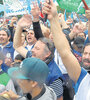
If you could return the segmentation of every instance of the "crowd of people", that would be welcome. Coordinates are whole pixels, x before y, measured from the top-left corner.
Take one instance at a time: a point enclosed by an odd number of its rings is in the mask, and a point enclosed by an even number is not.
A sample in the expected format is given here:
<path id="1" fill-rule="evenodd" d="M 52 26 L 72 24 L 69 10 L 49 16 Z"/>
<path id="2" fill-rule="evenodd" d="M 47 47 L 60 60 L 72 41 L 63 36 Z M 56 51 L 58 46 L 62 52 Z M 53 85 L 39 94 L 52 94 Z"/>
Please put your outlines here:
<path id="1" fill-rule="evenodd" d="M 90 9 L 86 10 L 85 13 L 85 17 L 89 20 L 86 22 L 82 22 L 79 18 L 79 22 L 75 19 L 73 19 L 69 16 L 67 20 L 65 22 L 64 14 L 60 13 L 57 13 L 57 8 L 53 1 L 54 0 L 50 0 L 50 4 L 48 0 L 47 0 L 44 4 L 42 10 L 43 15 L 47 16 L 48 21 L 49 19 L 50 25 L 50 26 L 46 25 L 44 21 L 46 21 L 44 19 L 40 18 L 40 11 L 39 7 L 37 3 L 33 4 L 33 8 L 31 10 L 31 14 L 25 15 L 24 15 L 19 19 L 15 16 L 12 17 L 9 22 L 1 22 L 0 29 L 0 100 L 89 100 L 90 98 Z"/>

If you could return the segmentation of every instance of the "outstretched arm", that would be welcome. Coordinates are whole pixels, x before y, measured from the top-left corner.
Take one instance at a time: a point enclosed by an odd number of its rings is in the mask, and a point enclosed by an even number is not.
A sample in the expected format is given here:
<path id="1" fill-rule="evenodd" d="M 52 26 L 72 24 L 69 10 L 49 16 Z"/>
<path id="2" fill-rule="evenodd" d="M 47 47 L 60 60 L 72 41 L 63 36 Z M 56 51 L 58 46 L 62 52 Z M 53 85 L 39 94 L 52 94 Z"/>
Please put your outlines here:
<path id="1" fill-rule="evenodd" d="M 24 57 L 26 57 L 26 55 L 28 51 L 28 50 L 23 47 L 21 41 L 21 34 L 24 27 L 30 26 L 32 22 L 31 17 L 30 15 L 25 15 L 18 21 L 17 25 L 16 30 L 14 37 L 14 42 L 13 40 L 15 50 L 19 53 Z"/>
<path id="2" fill-rule="evenodd" d="M 43 37 L 42 31 L 40 26 L 39 19 L 40 10 L 38 4 L 36 3 L 37 4 L 33 4 L 33 8 L 31 9 L 31 13 L 33 17 L 33 31 L 34 29 L 35 36 L 37 40 L 41 37 Z"/>
<path id="3" fill-rule="evenodd" d="M 62 31 L 61 26 L 60 28 L 59 20 L 56 7 L 54 3 L 53 4 L 53 0 L 51 0 L 51 4 L 49 6 L 48 1 L 48 0 L 47 1 L 44 5 L 43 12 L 43 13 L 47 13 L 48 14 L 48 18 L 50 21 L 51 26 L 51 30 L 53 34 L 53 37 L 55 46 L 60 54 L 60 55 L 62 59 L 63 63 L 65 66 L 67 70 L 69 75 L 74 82 L 78 82 L 77 81 L 80 75 L 81 71 L 80 65 L 79 64 L 77 60 L 73 54 L 72 53 L 70 49 L 70 47 L 66 38 Z"/>

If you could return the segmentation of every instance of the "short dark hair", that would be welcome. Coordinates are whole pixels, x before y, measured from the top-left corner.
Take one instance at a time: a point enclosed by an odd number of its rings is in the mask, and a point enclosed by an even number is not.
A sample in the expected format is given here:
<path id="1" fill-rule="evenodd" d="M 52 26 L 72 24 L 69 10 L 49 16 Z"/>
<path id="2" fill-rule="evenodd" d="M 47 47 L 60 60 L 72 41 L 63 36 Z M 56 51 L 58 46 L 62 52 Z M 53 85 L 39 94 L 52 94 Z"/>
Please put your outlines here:
<path id="1" fill-rule="evenodd" d="M 11 34 L 10 31 L 6 28 L 1 28 L 0 31 L 2 31 L 2 30 L 6 32 L 8 36 L 8 38 Z"/>
<path id="2" fill-rule="evenodd" d="M 16 55 L 15 59 L 18 60 L 19 60 L 23 61 L 24 59 L 25 58 L 21 55 L 19 54 L 17 55 Z"/>
<path id="3" fill-rule="evenodd" d="M 49 39 L 45 37 L 40 38 L 38 39 L 45 44 L 47 46 L 48 50 L 52 51 L 51 52 L 50 56 L 48 56 L 44 62 L 47 64 L 51 63 L 50 62 L 54 57 L 54 43 Z"/>

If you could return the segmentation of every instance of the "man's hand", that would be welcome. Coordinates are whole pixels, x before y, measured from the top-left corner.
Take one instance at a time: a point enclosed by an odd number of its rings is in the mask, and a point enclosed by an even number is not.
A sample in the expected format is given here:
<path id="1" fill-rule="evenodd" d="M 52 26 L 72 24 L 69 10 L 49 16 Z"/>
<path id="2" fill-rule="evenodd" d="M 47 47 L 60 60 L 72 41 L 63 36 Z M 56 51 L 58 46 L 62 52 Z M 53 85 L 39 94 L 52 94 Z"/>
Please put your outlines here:
<path id="1" fill-rule="evenodd" d="M 73 21 L 71 17 L 69 15 L 69 17 L 66 22 L 67 24 L 71 24 Z"/>
<path id="2" fill-rule="evenodd" d="M 57 14 L 57 10 L 56 6 L 53 2 L 53 0 L 50 0 L 50 4 L 49 5 L 49 0 L 48 0 L 44 3 L 43 12 L 42 10 L 43 14 L 47 14 L 48 16 L 46 17 L 50 20 L 56 16 Z"/>
<path id="3" fill-rule="evenodd" d="M 15 93 L 10 90 L 9 91 L 5 91 L 2 93 L 0 95 L 4 97 L 8 98 L 12 100 L 17 100 L 15 99 L 19 98 L 19 96 L 15 94 Z"/>
<path id="4" fill-rule="evenodd" d="M 76 23 L 73 28 L 73 33 L 78 33 L 76 34 L 84 32 L 85 28 L 85 25 L 82 23 Z"/>
<path id="5" fill-rule="evenodd" d="M 86 16 L 89 21 L 90 21 L 90 9 L 88 10 L 86 10 Z"/>
<path id="6" fill-rule="evenodd" d="M 32 20 L 31 15 L 25 15 L 18 21 L 17 25 L 22 28 L 30 26 L 32 24 Z"/>
<path id="7" fill-rule="evenodd" d="M 60 20 L 64 19 L 64 15 L 61 13 L 59 13 L 58 16 Z"/>
<path id="8" fill-rule="evenodd" d="M 37 4 L 33 3 L 33 8 L 31 9 L 31 13 L 33 17 L 33 21 L 35 22 L 40 20 L 39 19 L 40 10 L 37 3 L 35 3 Z"/>
<path id="9" fill-rule="evenodd" d="M 4 63 L 8 66 L 11 66 L 12 60 L 11 58 L 7 58 L 6 56 L 5 61 Z"/>

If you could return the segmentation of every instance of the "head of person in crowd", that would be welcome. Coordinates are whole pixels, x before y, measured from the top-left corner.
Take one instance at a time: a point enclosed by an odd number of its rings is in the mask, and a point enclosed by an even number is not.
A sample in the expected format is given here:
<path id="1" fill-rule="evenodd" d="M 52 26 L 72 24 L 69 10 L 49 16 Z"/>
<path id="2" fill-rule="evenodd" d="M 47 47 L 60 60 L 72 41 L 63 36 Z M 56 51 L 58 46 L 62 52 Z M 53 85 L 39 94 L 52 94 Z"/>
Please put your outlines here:
<path id="1" fill-rule="evenodd" d="M 32 98 L 37 97 L 35 96 L 39 95 L 42 90 L 46 79 L 48 75 L 48 71 L 49 72 L 47 64 L 41 60 L 37 58 L 35 58 L 31 57 L 33 58 L 28 58 L 24 59 L 21 65 L 19 66 L 21 67 L 15 67 L 11 68 L 8 70 L 8 74 L 14 79 L 16 80 L 23 91 L 23 93 L 30 93 L 32 96 Z"/>
<path id="2" fill-rule="evenodd" d="M 72 45 L 74 50 L 75 50 L 81 53 L 83 52 L 84 44 L 85 41 L 84 38 L 80 37 L 76 37 L 74 40 L 74 41 Z"/>
<path id="3" fill-rule="evenodd" d="M 26 40 L 28 44 L 28 45 L 32 45 L 36 43 L 37 39 L 36 40 L 35 35 L 33 29 L 31 29 L 27 31 Z"/>
<path id="4" fill-rule="evenodd" d="M 83 63 L 82 67 L 83 67 L 88 71 L 90 72 L 90 43 L 87 43 L 84 48 L 83 54 L 82 57 L 82 63 Z"/>
<path id="5" fill-rule="evenodd" d="M 77 34 L 76 37 L 79 37 L 77 36 L 84 38 L 86 41 L 86 34 L 83 32 L 81 32 Z"/>
<path id="6" fill-rule="evenodd" d="M 0 31 L 0 44 L 3 46 L 7 45 L 9 43 L 10 35 L 10 31 L 6 28 L 1 28 Z"/>
<path id="7" fill-rule="evenodd" d="M 10 18 L 12 19 L 9 21 L 9 24 L 12 28 L 13 26 L 15 31 L 16 30 L 17 20 L 18 22 L 18 17 L 14 16 Z"/>
<path id="8" fill-rule="evenodd" d="M 2 28 L 8 28 L 8 25 L 9 19 L 5 19 L 7 20 L 3 20 L 2 24 Z"/>
<path id="9" fill-rule="evenodd" d="M 53 59 L 54 55 L 54 44 L 53 43 L 50 39 L 43 37 L 39 39 L 34 46 L 34 48 L 32 50 L 32 57 L 35 57 L 40 59 L 46 62 L 47 64 Z"/>
<path id="10" fill-rule="evenodd" d="M 24 57 L 19 54 L 17 55 L 16 56 L 13 63 L 12 62 L 12 67 L 19 66 L 20 66 L 21 63 L 24 59 Z"/>

